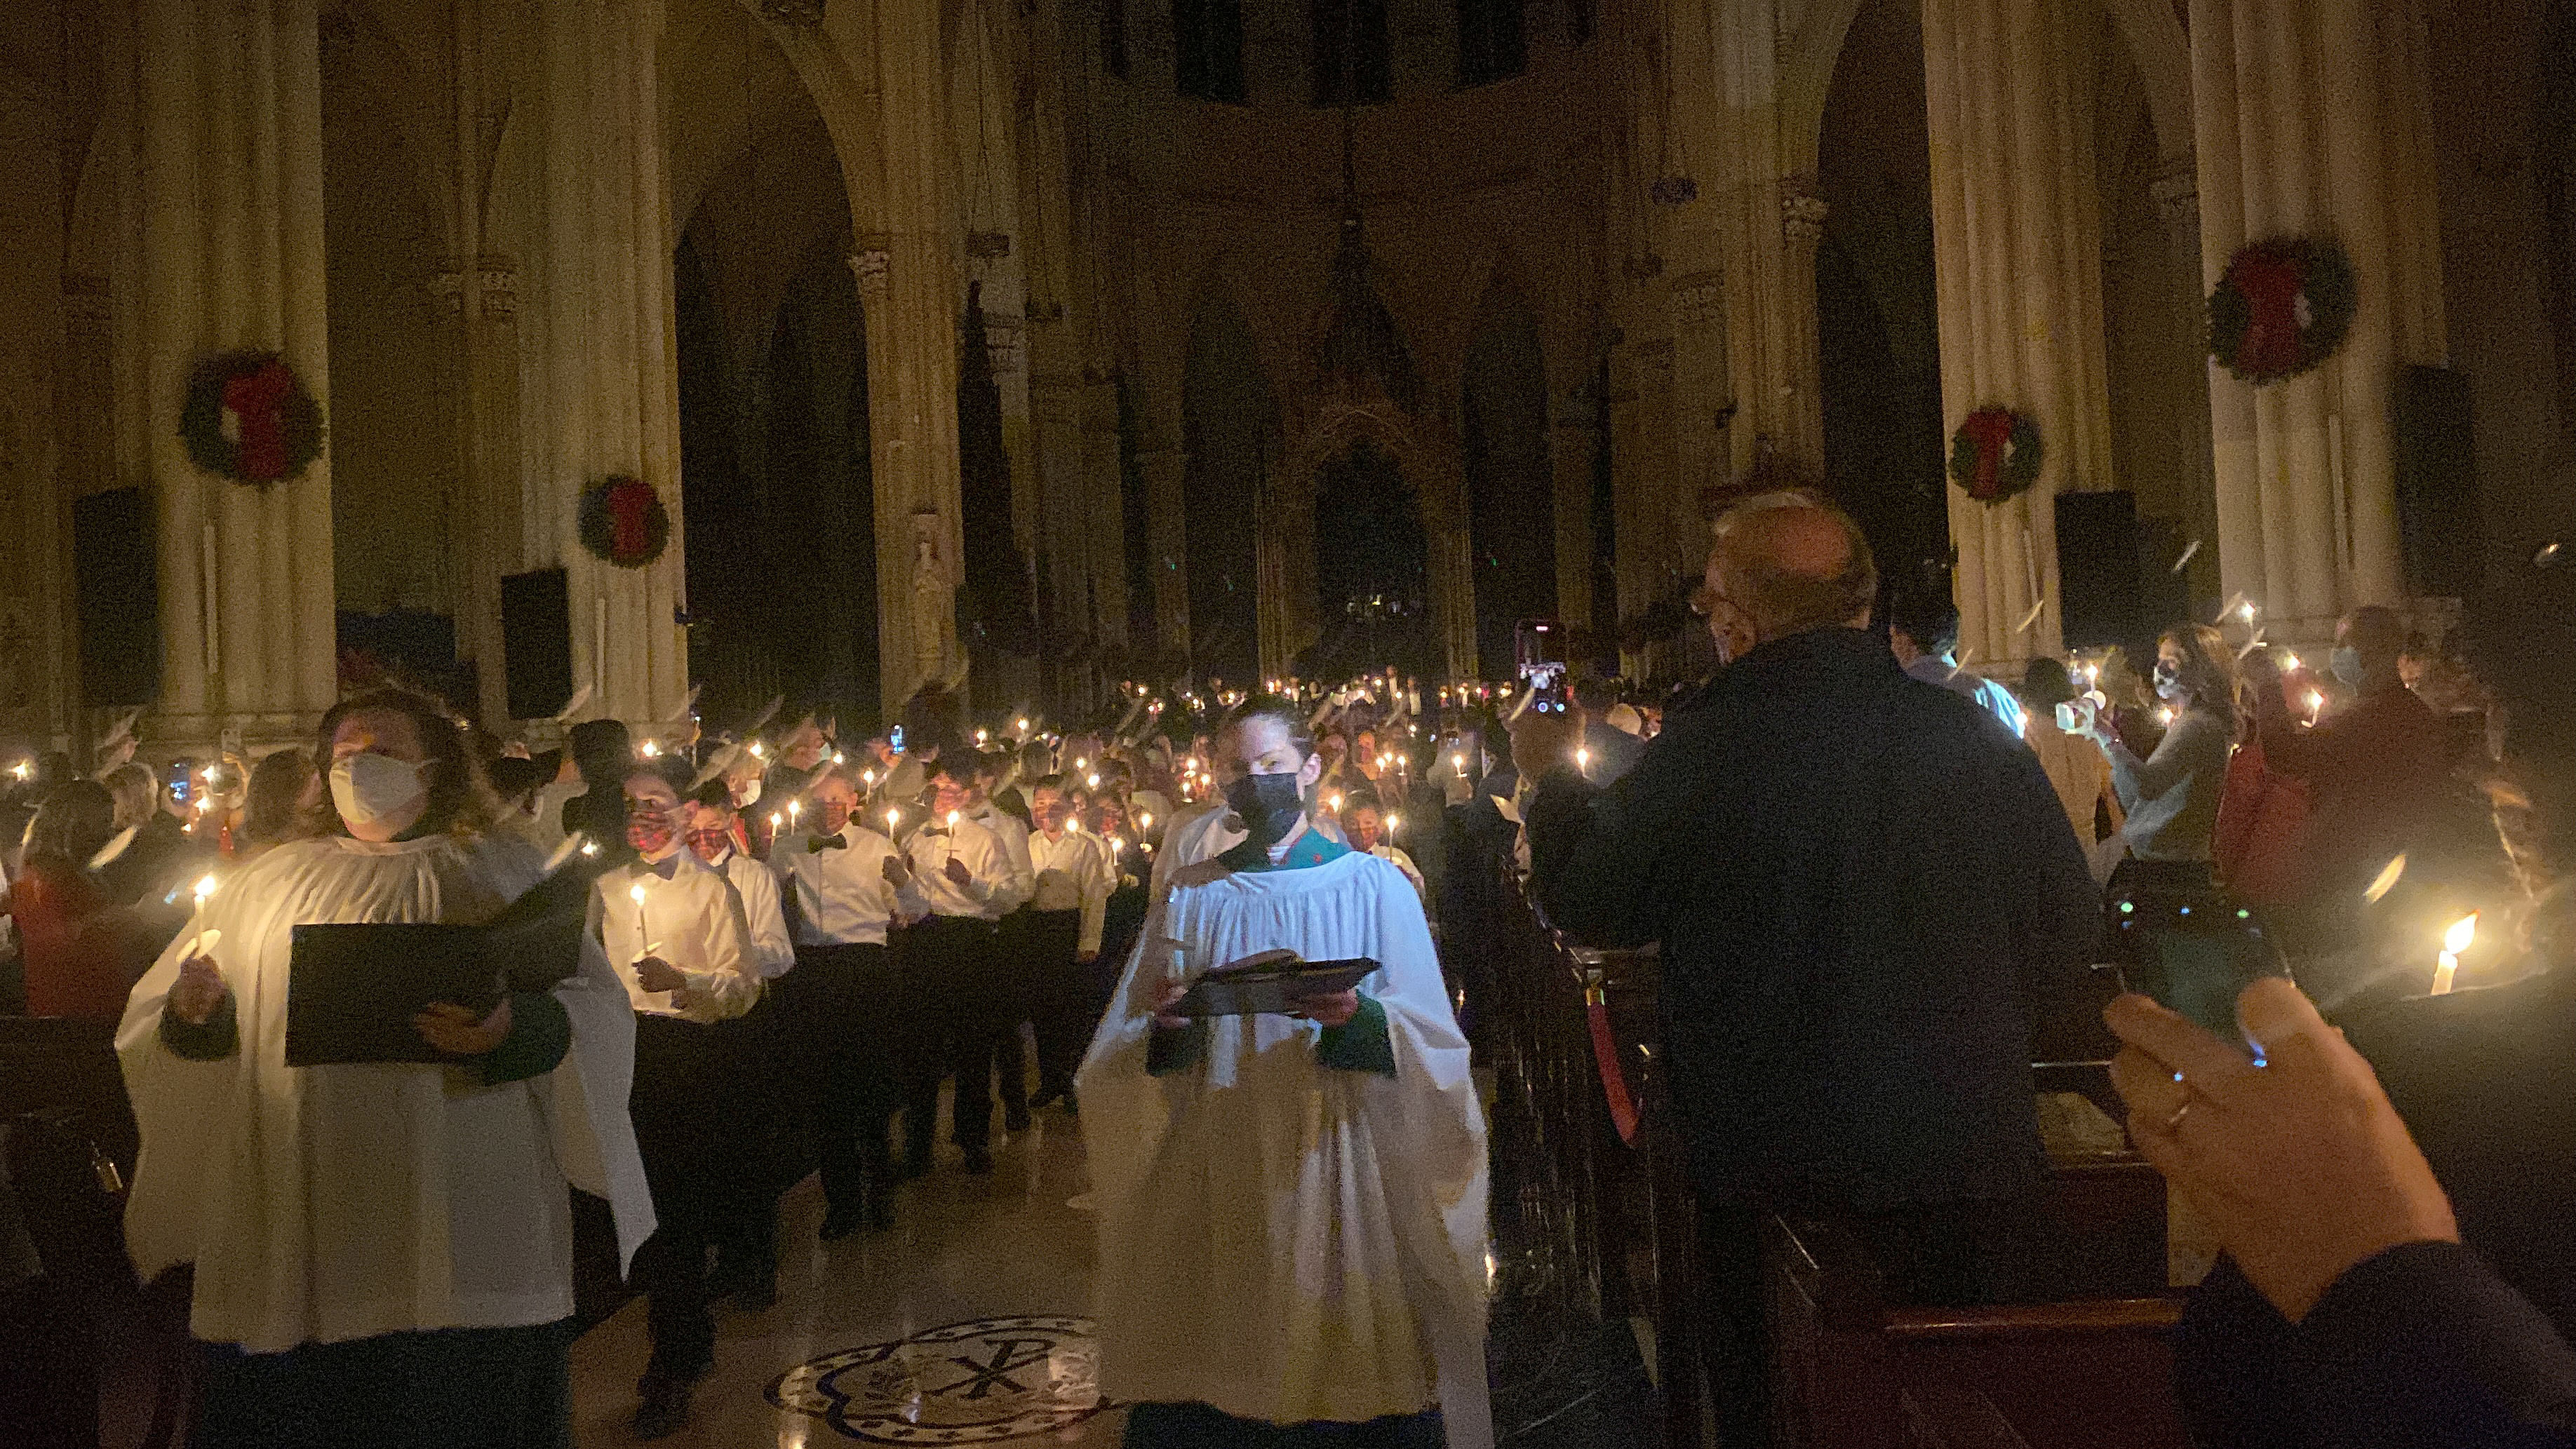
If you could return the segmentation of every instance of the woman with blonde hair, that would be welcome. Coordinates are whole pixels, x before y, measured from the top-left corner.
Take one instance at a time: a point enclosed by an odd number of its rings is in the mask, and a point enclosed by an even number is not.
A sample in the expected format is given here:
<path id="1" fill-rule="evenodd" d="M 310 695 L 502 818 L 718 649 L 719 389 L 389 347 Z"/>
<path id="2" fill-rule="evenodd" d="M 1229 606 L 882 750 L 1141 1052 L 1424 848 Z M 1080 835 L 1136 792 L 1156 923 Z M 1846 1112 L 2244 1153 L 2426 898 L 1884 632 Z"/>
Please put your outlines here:
<path id="1" fill-rule="evenodd" d="M 2166 716 L 2164 733 L 2151 752 L 2141 758 L 2121 737 L 2116 722 L 2093 714 L 2081 720 L 2077 731 L 2099 746 L 2110 763 L 2114 788 L 2128 817 L 2122 833 L 2129 860 L 2179 885 L 2207 883 L 2219 802 L 2242 717 L 2234 655 L 2217 629 L 2205 625 L 2179 624 L 2161 634 L 2150 681 Z"/>

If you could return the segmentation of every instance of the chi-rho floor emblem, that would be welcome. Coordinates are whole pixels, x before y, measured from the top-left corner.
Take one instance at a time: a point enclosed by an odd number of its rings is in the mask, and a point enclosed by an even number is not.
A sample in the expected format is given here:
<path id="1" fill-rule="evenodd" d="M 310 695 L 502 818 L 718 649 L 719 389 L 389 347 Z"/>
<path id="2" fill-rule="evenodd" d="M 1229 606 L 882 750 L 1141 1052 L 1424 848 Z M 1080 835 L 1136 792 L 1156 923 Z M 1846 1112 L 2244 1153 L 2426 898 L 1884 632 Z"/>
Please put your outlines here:
<path id="1" fill-rule="evenodd" d="M 1094 1324 L 1081 1316 L 1031 1315 L 954 1323 L 893 1341 L 853 1348 L 802 1364 L 781 1376 L 767 1391 L 773 1405 L 823 1420 L 848 1437 L 865 1443 L 900 1445 L 990 1444 L 1039 1435 L 1078 1423 L 1103 1407 L 1097 1385 Z"/>

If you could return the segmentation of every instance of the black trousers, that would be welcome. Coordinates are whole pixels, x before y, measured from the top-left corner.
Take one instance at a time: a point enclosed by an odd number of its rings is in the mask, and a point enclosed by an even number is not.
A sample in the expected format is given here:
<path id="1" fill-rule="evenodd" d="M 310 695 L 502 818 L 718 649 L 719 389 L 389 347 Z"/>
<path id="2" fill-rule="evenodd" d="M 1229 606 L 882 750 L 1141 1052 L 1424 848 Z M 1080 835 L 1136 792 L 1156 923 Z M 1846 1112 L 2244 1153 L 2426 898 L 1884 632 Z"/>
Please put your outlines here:
<path id="1" fill-rule="evenodd" d="M 1003 918 L 996 933 L 997 1006 L 1006 1020 L 995 1044 L 994 1058 L 999 1100 L 1007 1121 L 1025 1124 L 1028 1115 L 1027 1054 L 1021 1027 L 1032 1020 L 1035 1002 L 1028 962 L 1037 917 L 1025 908 Z"/>
<path id="2" fill-rule="evenodd" d="M 830 1210 L 858 1211 L 876 1195 L 892 1191 L 891 1120 L 899 1097 L 901 1046 L 908 1032 L 901 994 L 902 982 L 893 951 L 880 944 L 799 946 L 796 967 L 780 982 L 789 1032 L 798 1044 L 800 1096 Z"/>
<path id="3" fill-rule="evenodd" d="M 1001 1038 L 1013 1025 L 1002 981 L 996 925 L 977 918 L 932 916 L 905 930 L 902 948 L 906 1029 L 915 1046 L 905 1096 L 906 1155 L 914 1164 L 928 1164 L 935 1141 L 938 1089 L 943 1076 L 957 1076 L 953 1113 L 953 1138 L 962 1147 L 981 1150 L 990 1143 L 994 1106 L 991 1083 Z"/>
<path id="4" fill-rule="evenodd" d="M 723 1033 L 710 1026 L 670 1016 L 638 1012 L 630 1112 L 656 1214 L 657 1230 L 637 1252 L 634 1268 L 637 1283 L 648 1296 L 648 1330 L 653 1345 L 650 1370 L 689 1373 L 711 1357 L 715 1325 L 709 1303 L 708 1254 L 718 1234 L 737 1218 L 749 1197 L 745 1181 L 759 1157 L 738 1128 L 735 1101 L 744 1086 Z"/>
<path id="5" fill-rule="evenodd" d="M 1041 1091 L 1067 1091 L 1090 1041 L 1089 982 L 1077 961 L 1082 911 L 1076 910 L 1031 912 L 1020 961 L 1027 988 L 1029 1018 L 1034 1029 Z"/>

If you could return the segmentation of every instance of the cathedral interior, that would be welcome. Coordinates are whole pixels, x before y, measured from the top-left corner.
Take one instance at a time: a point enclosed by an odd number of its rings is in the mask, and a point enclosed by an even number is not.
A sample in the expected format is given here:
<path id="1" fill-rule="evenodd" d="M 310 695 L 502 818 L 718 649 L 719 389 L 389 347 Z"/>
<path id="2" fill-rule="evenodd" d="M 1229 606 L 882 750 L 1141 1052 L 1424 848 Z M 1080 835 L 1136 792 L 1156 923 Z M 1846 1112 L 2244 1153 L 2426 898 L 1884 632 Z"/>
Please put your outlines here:
<path id="1" fill-rule="evenodd" d="M 2262 614 L 2271 644 L 2321 647 L 2352 608 L 2385 603 L 2437 636 L 2481 582 L 2576 527 L 2576 0 L 14 0 L 0 37 L 0 653 L 0 743 L 90 769 L 127 733 L 155 769 L 305 743 L 344 692 L 385 677 L 421 685 L 495 738 L 549 750 L 587 720 L 672 739 L 815 708 L 854 752 L 927 686 L 960 689 L 982 719 L 1034 712 L 1068 733 L 1116 718 L 1137 681 L 1180 692 L 1386 673 L 1438 687 L 1511 678 L 1523 621 L 1563 621 L 1578 670 L 1653 696 L 1718 664 L 1692 602 L 1725 504 L 1785 486 L 1820 489 L 1866 531 L 1888 598 L 1955 602 L 1959 658 L 1998 678 L 2181 619 Z M 998 1180 L 937 1178 L 908 1199 L 903 1236 L 821 1243 L 813 1193 L 788 1198 L 784 1312 L 726 1323 L 692 1443 L 1116 1442 L 1114 1419 L 1008 1380 L 1014 1342 L 1070 1362 L 1091 1274 L 1077 1127 L 1047 1116 Z M 1498 1319 L 1496 1413 L 1519 1445 L 1704 1441 L 1644 1406 L 1666 1304 L 1626 1297 L 1611 1250 L 1568 1236 L 1548 1260 L 1616 1330 L 1605 1340 Z M 1015 1418 L 932 1404 L 852 1428 L 848 1375 L 939 1349 L 950 1324 L 981 1334 L 950 1399 L 1008 1388 Z M 574 1347 L 582 1442 L 623 1443 L 642 1311 L 625 1309 Z M 1512 1182 L 1521 1232 L 1563 1232 L 1553 1166 Z M 2116 1396 L 2039 1443 L 2121 1443 Z"/>

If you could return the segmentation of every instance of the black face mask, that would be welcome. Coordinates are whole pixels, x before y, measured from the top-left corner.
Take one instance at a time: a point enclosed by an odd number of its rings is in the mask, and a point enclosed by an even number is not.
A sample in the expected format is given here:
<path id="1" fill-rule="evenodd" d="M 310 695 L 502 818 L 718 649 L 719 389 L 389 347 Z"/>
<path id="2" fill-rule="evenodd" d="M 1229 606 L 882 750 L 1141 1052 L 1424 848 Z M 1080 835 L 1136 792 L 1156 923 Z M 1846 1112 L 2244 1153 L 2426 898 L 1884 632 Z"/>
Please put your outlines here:
<path id="1" fill-rule="evenodd" d="M 1243 822 L 1251 841 L 1265 849 L 1288 837 L 1296 829 L 1305 811 L 1297 773 L 1292 773 L 1244 775 L 1231 783 L 1226 790 L 1227 805 Z"/>

